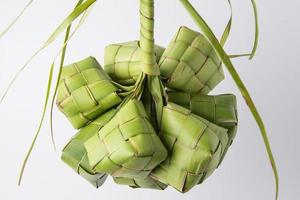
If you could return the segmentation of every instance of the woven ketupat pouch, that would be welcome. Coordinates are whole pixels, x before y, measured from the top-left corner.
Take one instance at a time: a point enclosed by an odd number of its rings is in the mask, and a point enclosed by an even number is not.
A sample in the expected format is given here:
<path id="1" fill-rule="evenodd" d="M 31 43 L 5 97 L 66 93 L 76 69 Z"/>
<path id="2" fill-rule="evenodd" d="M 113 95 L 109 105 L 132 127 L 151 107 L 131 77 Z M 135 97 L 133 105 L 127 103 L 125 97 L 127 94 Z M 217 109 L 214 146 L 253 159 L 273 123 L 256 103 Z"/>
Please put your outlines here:
<path id="1" fill-rule="evenodd" d="M 85 144 L 89 161 L 90 164 L 95 171 L 101 173 L 107 173 L 115 177 L 142 178 L 146 178 L 153 169 L 159 164 L 167 158 L 167 151 L 150 123 L 146 114 L 142 102 L 135 100 L 131 100 L 124 105 L 122 107 L 117 113 L 103 128 L 99 130 L 98 134 L 89 139 Z"/>
<path id="2" fill-rule="evenodd" d="M 216 53 L 206 38 L 201 34 L 185 27 L 181 27 L 163 54 L 159 62 L 159 64 L 161 75 L 165 80 L 167 87 L 189 93 L 196 93 L 207 94 L 220 82 L 224 79 L 222 64 Z"/>
<path id="3" fill-rule="evenodd" d="M 167 185 L 156 180 L 150 177 L 142 178 L 136 178 L 118 177 L 113 177 L 114 182 L 118 184 L 125 185 L 127 185 L 133 188 L 143 188 L 160 190 L 164 190 L 167 186 Z"/>
<path id="4" fill-rule="evenodd" d="M 68 143 L 64 148 L 61 157 L 63 161 L 77 173 L 87 180 L 96 187 L 100 187 L 106 179 L 107 175 L 104 173 L 98 173 L 93 170 L 89 164 L 87 157 L 86 150 L 84 144 L 87 140 L 97 134 L 99 130 L 104 126 L 104 124 L 108 122 L 114 114 L 116 110 L 111 110 L 97 118 L 88 125 L 80 130 Z"/>
<path id="5" fill-rule="evenodd" d="M 229 141 L 224 153 L 222 157 L 224 158 L 229 147 L 232 143 L 235 137 L 237 130 L 238 121 L 237 106 L 236 98 L 234 95 L 230 94 L 217 95 L 215 96 L 210 95 L 190 94 L 178 92 L 168 92 L 169 102 L 173 102 L 186 108 L 191 110 L 195 114 L 200 116 L 211 122 L 229 130 L 227 132 Z"/>
<path id="6" fill-rule="evenodd" d="M 57 103 L 58 107 L 66 116 L 72 124 L 74 128 L 80 128 L 87 124 L 101 114 L 120 103 L 121 99 L 117 93 L 117 88 L 113 85 L 109 76 L 105 73 L 94 57 L 88 57 L 88 58 L 64 67 L 58 90 Z"/>
<path id="7" fill-rule="evenodd" d="M 141 64 L 142 66 L 142 52 L 139 45 L 139 41 L 134 41 L 130 42 L 123 43 L 110 45 L 105 48 L 104 65 L 104 69 L 111 78 L 118 83 L 124 85 L 132 85 L 136 82 L 142 71 Z M 156 61 L 158 62 L 165 48 L 155 45 L 155 51 Z"/>
<path id="8" fill-rule="evenodd" d="M 223 153 L 228 142 L 227 130 L 212 123 L 196 115 L 192 114 L 190 110 L 175 104 L 171 103 L 164 107 L 161 126 L 161 130 L 159 135 L 168 150 L 169 155 L 167 160 L 162 163 L 151 173 L 151 177 L 166 184 L 170 185 L 181 192 L 186 192 L 209 176 L 217 167 Z"/>

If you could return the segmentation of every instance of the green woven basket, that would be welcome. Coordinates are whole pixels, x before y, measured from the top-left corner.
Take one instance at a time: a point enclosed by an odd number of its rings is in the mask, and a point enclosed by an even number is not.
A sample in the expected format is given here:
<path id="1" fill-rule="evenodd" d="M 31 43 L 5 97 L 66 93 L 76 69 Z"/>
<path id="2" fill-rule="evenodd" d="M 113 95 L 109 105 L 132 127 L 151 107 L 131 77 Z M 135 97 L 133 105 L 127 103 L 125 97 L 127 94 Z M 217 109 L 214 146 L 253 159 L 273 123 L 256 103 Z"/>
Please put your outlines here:
<path id="1" fill-rule="evenodd" d="M 170 185 L 181 192 L 186 192 L 199 183 L 203 182 L 217 167 L 228 142 L 227 130 L 212 123 L 194 114 L 189 110 L 176 104 L 170 103 L 163 109 L 162 123 L 161 130 L 159 135 L 168 150 L 169 155 L 167 160 L 161 164 L 151 173 L 151 177 L 166 184 Z"/>
<path id="2" fill-rule="evenodd" d="M 101 128 L 111 119 L 116 111 L 112 110 L 104 114 L 103 114 L 88 125 L 80 130 L 68 143 L 63 150 L 61 159 L 77 173 L 87 180 L 96 187 L 100 187 L 106 179 L 107 175 L 104 173 L 98 173 L 93 170 L 88 161 L 87 154 L 84 144 L 87 140 L 96 135 Z"/>
<path id="3" fill-rule="evenodd" d="M 167 87 L 180 91 L 183 91 L 189 93 L 196 93 L 207 94 L 220 82 L 224 79 L 222 64 L 216 53 L 206 38 L 201 34 L 185 27 L 181 27 L 172 40 L 160 59 L 159 64 L 161 75 L 165 80 Z"/>
<path id="4" fill-rule="evenodd" d="M 105 73 L 94 57 L 88 57 L 88 58 L 64 67 L 63 70 L 58 90 L 57 103 L 58 108 L 63 112 L 70 121 L 74 128 L 80 128 L 87 124 L 101 114 L 120 103 L 121 99 L 117 93 L 117 88 L 112 84 L 109 76 Z"/>
<path id="5" fill-rule="evenodd" d="M 232 143 L 237 131 L 238 120 L 237 109 L 237 105 L 236 98 L 233 94 L 215 95 L 217 96 L 194 94 L 190 94 L 179 92 L 168 92 L 169 101 L 170 101 L 189 109 L 195 114 L 200 116 L 224 128 L 228 129 L 228 133 L 227 131 L 229 142 L 222 157 L 222 161 L 229 147 Z"/>
<path id="6" fill-rule="evenodd" d="M 108 173 L 115 177 L 142 178 L 146 178 L 153 169 L 159 164 L 167 158 L 167 151 L 150 123 L 146 114 L 142 102 L 135 100 L 131 100 L 123 106 L 117 113 L 103 128 L 99 130 L 97 134 L 84 143 L 89 161 L 89 162 L 93 170 L 100 173 Z"/>
<path id="7" fill-rule="evenodd" d="M 140 48 L 139 41 L 134 41 L 130 42 L 109 45 L 105 48 L 104 65 L 104 69 L 107 73 L 112 79 L 120 84 L 125 85 L 131 85 L 135 83 L 142 72 L 141 66 L 142 62 L 142 51 Z M 165 49 L 157 45 L 156 44 L 155 51 L 156 61 L 158 62 L 164 50 Z"/>

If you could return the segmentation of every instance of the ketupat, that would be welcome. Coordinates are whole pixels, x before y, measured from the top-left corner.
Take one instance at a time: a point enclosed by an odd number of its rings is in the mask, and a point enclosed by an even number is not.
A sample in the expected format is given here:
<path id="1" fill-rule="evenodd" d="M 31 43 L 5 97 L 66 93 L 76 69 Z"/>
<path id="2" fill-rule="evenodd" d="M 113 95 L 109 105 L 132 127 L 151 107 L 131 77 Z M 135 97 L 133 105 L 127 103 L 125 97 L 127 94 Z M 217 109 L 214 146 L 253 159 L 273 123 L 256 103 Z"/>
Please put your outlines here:
<path id="1" fill-rule="evenodd" d="M 107 175 L 104 173 L 98 173 L 93 170 L 89 163 L 87 157 L 87 153 L 84 144 L 86 141 L 98 133 L 99 129 L 101 129 L 111 118 L 115 114 L 116 110 L 113 109 L 103 114 L 88 125 L 80 130 L 68 143 L 64 148 L 62 154 L 62 160 L 69 166 L 77 173 L 87 180 L 96 187 L 100 187 L 106 179 Z"/>
<path id="2" fill-rule="evenodd" d="M 64 67 L 62 73 L 57 96 L 57 103 L 58 107 L 66 116 L 70 121 L 74 128 L 80 128 L 87 124 L 101 114 L 120 103 L 121 99 L 117 93 L 117 87 L 113 85 L 110 78 L 103 70 L 95 58 L 89 56 L 88 58 Z"/>
<path id="3" fill-rule="evenodd" d="M 114 182 L 118 184 L 125 185 L 127 185 L 131 187 L 132 188 L 143 188 L 150 189 L 163 190 L 169 186 L 165 184 L 158 181 L 154 179 L 149 176 L 150 177 L 142 178 L 136 178 L 118 177 L 113 177 Z"/>
<path id="4" fill-rule="evenodd" d="M 104 62 L 104 69 L 109 76 L 115 81 L 123 85 L 131 85 L 135 83 L 142 72 L 141 66 L 142 58 L 140 46 L 138 41 L 134 41 L 130 42 L 108 45 L 105 49 Z M 155 51 L 156 61 L 158 62 L 165 48 L 155 45 Z"/>
<path id="5" fill-rule="evenodd" d="M 168 150 L 169 155 L 167 160 L 161 164 L 151 173 L 151 177 L 159 181 L 172 186 L 181 192 L 187 192 L 194 186 L 204 181 L 217 167 L 228 142 L 227 130 L 212 123 L 196 115 L 192 114 L 190 110 L 175 104 L 171 103 L 164 107 L 161 128 L 159 135 Z"/>
<path id="6" fill-rule="evenodd" d="M 173 89 L 190 93 L 196 93 L 207 94 L 220 82 L 224 79 L 222 64 L 216 53 L 211 45 L 203 35 L 197 32 L 191 30 L 185 27 L 181 27 L 172 40 L 160 59 L 159 64 L 162 78 L 165 79 L 166 86 Z"/>
<path id="7" fill-rule="evenodd" d="M 161 59 L 155 57 L 154 48 L 154 0 L 140 0 L 141 33 L 139 50 L 141 50 L 141 58 L 140 71 L 134 67 L 134 77 L 129 73 L 124 73 L 131 67 L 120 69 L 118 76 L 113 85 L 109 77 L 99 67 L 100 74 L 107 78 L 110 86 L 115 87 L 112 93 L 116 93 L 116 99 L 106 108 L 100 111 L 91 106 L 91 101 L 86 97 L 93 93 L 88 89 L 82 100 L 79 96 L 77 101 L 82 101 L 82 112 L 76 102 L 72 102 L 67 106 L 61 106 L 61 110 L 66 113 L 75 128 L 80 128 L 88 124 L 92 125 L 94 119 L 113 107 L 117 107 L 119 113 L 128 102 L 136 101 L 141 103 L 141 95 L 151 121 L 156 130 L 162 130 L 171 134 L 172 129 L 165 129 L 165 124 L 171 123 L 164 119 L 167 108 L 174 108 L 172 115 L 184 114 L 199 120 L 209 128 L 202 127 L 204 131 L 214 129 L 209 139 L 200 146 L 209 148 L 210 158 L 214 157 L 198 182 L 201 183 L 217 166 L 231 143 L 236 131 L 236 112 L 229 108 L 229 104 L 224 107 L 226 111 L 216 112 L 222 106 L 219 101 L 211 103 L 211 101 L 221 98 L 201 95 L 209 92 L 224 78 L 220 62 L 224 63 L 244 97 L 261 131 L 273 170 L 276 182 L 276 199 L 278 195 L 278 174 L 263 122 L 247 90 L 233 66 L 228 55 L 224 51 L 223 46 L 230 32 L 232 17 L 230 18 L 220 42 L 216 38 L 208 25 L 192 6 L 188 0 L 179 0 L 203 32 L 204 37 L 201 34 L 184 27 L 180 29 L 172 43 L 168 47 Z M 180 191 L 185 192 L 194 186 L 199 178 L 177 177 L 170 179 L 164 176 L 170 172 L 158 173 L 159 169 L 168 162 L 168 167 L 173 167 L 171 160 L 179 157 L 179 161 L 184 160 L 184 156 L 179 156 L 188 148 L 180 148 L 170 156 L 151 173 L 154 178 L 160 178 L 163 182 L 168 183 Z M 64 60 L 66 46 L 69 36 L 70 25 L 74 20 L 88 9 L 96 0 L 79 1 L 74 10 L 61 24 L 50 37 L 45 44 L 34 56 L 56 39 L 63 30 L 68 27 L 62 55 L 62 64 Z M 115 182 L 133 187 L 146 187 L 163 189 L 166 185 L 156 182 L 148 176 L 140 180 L 140 171 L 136 171 L 136 177 L 114 177 Z M 166 105 L 168 98 L 165 92 L 165 87 L 189 93 L 188 95 L 196 95 L 197 99 L 191 104 L 201 105 L 202 109 L 187 105 L 185 101 L 177 102 L 191 109 L 191 111 L 172 103 Z M 66 162 L 72 167 L 79 165 L 76 161 L 85 150 L 75 139 L 70 142 L 64 150 Z M 51 67 L 42 118 L 32 144 L 22 166 L 20 178 L 22 177 L 24 168 L 42 125 L 46 110 L 51 86 L 54 64 Z M 257 46 L 258 27 L 255 1 L 251 0 L 256 20 L 255 42 L 251 54 L 243 54 L 253 57 Z M 28 65 L 29 60 L 21 69 L 10 83 L 0 102 L 4 99 L 7 92 L 21 71 Z M 202 118 L 190 113 L 192 112 L 204 116 L 211 121 L 228 128 L 229 133 L 224 129 Z M 81 165 L 90 168 L 90 160 L 83 159 Z M 87 112 L 87 116 L 80 114 L 72 120 L 72 117 L 79 109 L 81 113 Z M 73 98 L 71 93 L 65 90 L 63 98 Z M 172 100 L 171 94 L 169 100 L 176 102 L 181 95 L 176 94 Z M 214 152 L 213 150 L 216 145 L 212 135 L 216 136 L 219 142 Z M 189 135 L 193 133 L 193 126 L 185 130 Z M 159 134 L 163 141 L 167 141 L 164 134 Z M 118 95 L 118 92 L 125 99 L 121 104 L 121 99 Z M 128 85 L 135 84 L 134 87 L 126 87 L 121 84 Z M 76 80 L 69 86 L 76 86 Z M 189 164 L 182 162 L 182 168 Z M 159 59 L 160 70 L 156 65 Z M 126 51 L 124 57 L 130 58 Z M 120 88 L 117 93 L 115 85 Z M 86 130 L 89 125 L 81 130 Z M 177 141 L 185 141 L 183 138 Z M 194 173 L 193 169 L 188 173 Z M 120 83 L 124 77 L 125 81 Z M 161 82 L 163 78 L 165 85 Z M 210 108 L 216 106 L 215 110 Z M 143 95 L 144 91 L 148 95 Z M 228 123 L 228 119 L 233 120 Z M 226 118 L 225 122 L 222 117 Z"/>
<path id="8" fill-rule="evenodd" d="M 166 159 L 167 155 L 167 151 L 148 120 L 148 117 L 144 109 L 142 102 L 135 100 L 131 100 L 126 103 L 106 125 L 98 131 L 98 134 L 92 137 L 84 143 L 86 149 L 89 162 L 93 170 L 100 173 L 108 173 L 115 177 L 142 178 L 146 178 L 156 166 Z"/>
<path id="9" fill-rule="evenodd" d="M 237 131 L 238 119 L 237 110 L 237 106 L 236 97 L 231 94 L 218 95 L 214 96 L 210 95 L 192 94 L 185 93 L 179 92 L 169 92 L 168 95 L 169 101 L 176 103 L 190 110 L 195 114 L 200 116 L 224 128 L 228 129 L 227 133 L 229 141 L 221 160 L 222 161 L 229 147 L 232 143 Z"/>

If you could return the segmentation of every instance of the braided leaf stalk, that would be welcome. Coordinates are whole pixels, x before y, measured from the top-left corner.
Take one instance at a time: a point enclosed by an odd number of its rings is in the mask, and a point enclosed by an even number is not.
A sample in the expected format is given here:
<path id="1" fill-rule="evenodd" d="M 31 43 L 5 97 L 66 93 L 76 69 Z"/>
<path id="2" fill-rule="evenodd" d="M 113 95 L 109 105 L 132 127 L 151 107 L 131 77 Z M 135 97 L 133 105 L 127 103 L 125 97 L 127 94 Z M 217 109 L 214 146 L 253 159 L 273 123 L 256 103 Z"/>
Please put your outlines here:
<path id="1" fill-rule="evenodd" d="M 142 64 L 143 72 L 147 74 L 147 86 L 152 98 L 151 98 L 154 103 L 154 110 L 151 115 L 155 115 L 157 119 L 156 122 L 158 129 L 160 126 L 161 121 L 163 106 L 164 106 L 165 98 L 164 87 L 160 77 L 159 78 L 160 73 L 158 65 L 156 61 L 155 54 L 154 26 L 154 0 L 140 0 L 140 45 L 142 52 Z"/>

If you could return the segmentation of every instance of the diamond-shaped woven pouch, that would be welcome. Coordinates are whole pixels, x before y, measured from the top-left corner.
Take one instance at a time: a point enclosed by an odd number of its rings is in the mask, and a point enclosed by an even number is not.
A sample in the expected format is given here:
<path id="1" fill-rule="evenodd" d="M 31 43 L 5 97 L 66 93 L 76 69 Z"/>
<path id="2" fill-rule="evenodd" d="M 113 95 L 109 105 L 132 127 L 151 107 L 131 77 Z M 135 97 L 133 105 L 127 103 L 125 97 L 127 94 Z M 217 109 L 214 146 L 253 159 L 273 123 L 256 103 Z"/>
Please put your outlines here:
<path id="1" fill-rule="evenodd" d="M 224 79 L 222 64 L 213 48 L 205 37 L 201 34 L 185 27 L 181 27 L 163 54 L 159 62 L 159 64 L 161 75 L 165 80 L 167 87 L 189 93 L 196 93 L 207 94 L 220 82 Z"/>
<path id="2" fill-rule="evenodd" d="M 143 188 L 160 190 L 164 190 L 167 186 L 167 185 L 155 180 L 150 177 L 142 178 L 136 178 L 118 177 L 114 177 L 113 179 L 115 183 L 123 185 L 127 185 L 133 188 Z"/>
<path id="3" fill-rule="evenodd" d="M 161 130 L 159 135 L 168 150 L 169 155 L 167 160 L 162 163 L 151 173 L 151 177 L 161 182 L 170 185 L 181 192 L 186 192 L 209 176 L 217 167 L 223 153 L 228 142 L 227 130 L 212 123 L 199 116 L 192 114 L 190 110 L 173 103 L 170 103 L 164 107 L 161 125 Z"/>
<path id="4" fill-rule="evenodd" d="M 97 173 L 93 170 L 89 164 L 87 157 L 86 150 L 83 143 L 93 136 L 97 134 L 99 129 L 103 127 L 105 123 L 107 123 L 114 114 L 116 110 L 111 110 L 97 118 L 88 125 L 80 130 L 68 143 L 64 148 L 61 157 L 63 161 L 77 173 L 87 180 L 96 187 L 100 187 L 106 179 L 107 175 L 104 173 Z"/>
<path id="5" fill-rule="evenodd" d="M 89 139 L 85 144 L 89 161 L 90 164 L 95 171 L 101 173 L 108 173 L 115 177 L 146 178 L 153 169 L 159 164 L 167 158 L 167 151 L 149 121 L 144 109 L 142 102 L 135 100 L 130 100 L 124 105 L 122 107 L 117 113 L 103 128 L 99 130 L 98 134 Z"/>
<path id="6" fill-rule="evenodd" d="M 64 67 L 58 90 L 57 103 L 58 107 L 66 116 L 74 127 L 78 129 L 82 127 L 106 111 L 120 103 L 121 99 L 117 93 L 117 88 L 113 85 L 109 76 L 104 71 L 93 56 Z"/>
<path id="7" fill-rule="evenodd" d="M 238 120 L 237 109 L 237 104 L 235 95 L 229 94 L 218 95 L 214 96 L 210 95 L 190 94 L 178 92 L 169 92 L 168 95 L 169 101 L 173 102 L 186 108 L 190 109 L 193 113 L 202 117 L 209 121 L 214 123 L 224 128 L 228 129 L 228 133 L 227 131 L 229 141 L 224 153 L 222 157 L 224 158 L 225 154 L 226 154 L 227 150 L 232 143 L 237 131 Z"/>
<path id="8" fill-rule="evenodd" d="M 142 71 L 141 67 L 142 61 L 142 52 L 139 45 L 139 41 L 134 41 L 130 42 L 109 45 L 105 48 L 104 65 L 104 69 L 111 78 L 118 83 L 124 85 L 130 85 L 134 84 L 140 75 Z M 165 48 L 155 45 L 155 54 L 157 62 L 158 62 Z"/>

